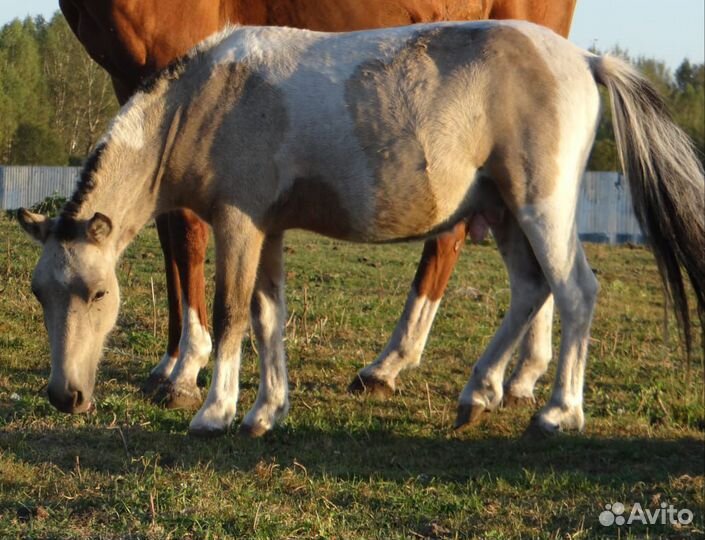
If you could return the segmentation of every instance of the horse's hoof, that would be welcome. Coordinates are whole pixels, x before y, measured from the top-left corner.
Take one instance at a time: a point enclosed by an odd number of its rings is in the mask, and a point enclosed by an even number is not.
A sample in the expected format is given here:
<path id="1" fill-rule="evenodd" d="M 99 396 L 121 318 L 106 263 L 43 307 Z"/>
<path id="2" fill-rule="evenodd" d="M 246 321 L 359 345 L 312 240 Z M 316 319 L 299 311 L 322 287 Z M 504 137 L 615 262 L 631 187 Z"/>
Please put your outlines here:
<path id="1" fill-rule="evenodd" d="M 259 438 L 272 431 L 259 424 L 252 425 L 244 423 L 243 422 L 240 426 L 238 431 L 241 436 L 249 438 Z"/>
<path id="2" fill-rule="evenodd" d="M 167 378 L 160 374 L 150 373 L 148 378 L 141 387 L 141 391 L 145 396 L 149 397 L 153 397 L 155 393 L 159 390 L 162 385 L 168 382 Z"/>
<path id="3" fill-rule="evenodd" d="M 175 386 L 168 380 L 160 386 L 154 394 L 152 399 L 154 403 L 163 406 L 168 409 L 198 410 L 202 404 L 202 397 L 199 387 L 190 388 Z"/>
<path id="4" fill-rule="evenodd" d="M 200 390 L 197 388 L 193 390 L 184 390 L 177 388 L 172 391 L 169 397 L 164 403 L 165 408 L 170 409 L 197 410 L 201 407 L 203 401 Z"/>
<path id="5" fill-rule="evenodd" d="M 533 397 L 518 397 L 508 393 L 503 396 L 503 400 L 502 404 L 503 408 L 508 409 L 528 408 L 535 406 L 535 401 Z"/>
<path id="6" fill-rule="evenodd" d="M 189 427 L 188 431 L 188 435 L 195 438 L 205 439 L 209 439 L 219 437 L 223 435 L 227 432 L 227 429 L 212 428 L 202 427 Z"/>
<path id="7" fill-rule="evenodd" d="M 552 426 L 548 427 L 541 424 L 538 420 L 535 415 L 522 435 L 522 440 L 536 441 L 545 440 L 554 437 L 561 432 L 559 426 Z"/>
<path id="8" fill-rule="evenodd" d="M 456 419 L 453 428 L 457 431 L 461 431 L 471 427 L 480 423 L 486 411 L 485 407 L 477 404 L 460 404 L 458 407 Z"/>
<path id="9" fill-rule="evenodd" d="M 392 396 L 395 391 L 394 387 L 384 380 L 371 376 L 358 374 L 348 387 L 348 392 L 354 394 L 367 394 L 377 398 L 386 399 Z"/>

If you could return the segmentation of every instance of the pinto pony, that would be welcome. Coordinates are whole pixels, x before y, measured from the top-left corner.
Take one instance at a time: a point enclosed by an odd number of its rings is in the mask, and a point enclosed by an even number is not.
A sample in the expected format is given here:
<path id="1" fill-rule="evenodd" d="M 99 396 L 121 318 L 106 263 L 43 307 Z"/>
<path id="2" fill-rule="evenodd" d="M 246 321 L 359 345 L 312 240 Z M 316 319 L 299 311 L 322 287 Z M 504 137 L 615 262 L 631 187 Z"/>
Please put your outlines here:
<path id="1" fill-rule="evenodd" d="M 168 10 L 160 0 L 105 0 L 60 0 L 60 6 L 69 24 L 90 55 L 110 73 L 120 103 L 124 104 L 146 78 L 228 23 L 285 26 L 327 31 L 348 31 L 442 20 L 525 19 L 545 26 L 567 37 L 576 0 L 190 0 L 170 0 Z M 211 350 L 211 342 L 206 321 L 204 266 L 208 229 L 191 211 L 181 209 L 157 218 L 157 227 L 165 258 L 169 309 L 169 327 L 166 353 L 152 371 L 144 387 L 145 392 L 167 407 L 200 407 L 201 397 L 196 381 L 199 370 L 207 363 Z M 401 370 L 418 364 L 439 303 L 470 225 L 475 238 L 488 228 L 485 218 L 479 217 L 472 223 L 461 221 L 450 231 L 427 242 L 402 315 L 386 347 L 373 363 L 363 369 L 350 385 L 352 391 L 389 395 L 394 391 L 396 377 Z M 552 300 L 549 299 L 524 338 L 516 370 L 506 384 L 505 405 L 532 399 L 534 384 L 547 368 L 551 355 Z M 187 24 L 182 16 L 186 10 L 188 14 Z"/>
<path id="2" fill-rule="evenodd" d="M 501 326 L 480 359 L 459 399 L 457 427 L 500 404 L 502 374 L 513 352 L 551 294 L 561 317 L 562 335 L 556 379 L 550 400 L 533 418 L 532 427 L 544 433 L 583 429 L 583 381 L 590 327 L 598 286 L 578 239 L 575 222 L 580 179 L 594 138 L 600 109 L 598 83 L 607 86 L 612 99 L 618 145 L 640 223 L 647 233 L 681 323 L 690 328 L 682 268 L 694 286 L 701 314 L 705 305 L 704 172 L 686 135 L 669 118 L 653 87 L 624 61 L 585 52 L 545 28 L 517 21 L 420 25 L 386 30 L 333 34 L 269 27 L 241 27 L 214 36 L 152 81 L 124 107 L 84 167 L 79 187 L 56 221 L 21 210 L 20 224 L 44 246 L 31 283 L 42 305 L 51 345 L 52 367 L 48 390 L 51 402 L 61 410 L 76 412 L 89 408 L 103 341 L 117 318 L 119 291 L 114 269 L 121 253 L 148 220 L 173 208 L 188 207 L 212 226 L 216 245 L 216 289 L 214 305 L 216 360 L 210 391 L 188 429 L 197 435 L 227 431 L 236 413 L 241 342 L 247 328 L 249 307 L 260 356 L 263 380 L 255 404 L 242 421 L 245 432 L 266 433 L 287 413 L 289 402 L 283 335 L 285 326 L 283 236 L 288 228 L 302 228 L 349 241 L 374 242 L 431 238 L 482 215 L 490 222 L 510 276 L 511 304 Z"/>

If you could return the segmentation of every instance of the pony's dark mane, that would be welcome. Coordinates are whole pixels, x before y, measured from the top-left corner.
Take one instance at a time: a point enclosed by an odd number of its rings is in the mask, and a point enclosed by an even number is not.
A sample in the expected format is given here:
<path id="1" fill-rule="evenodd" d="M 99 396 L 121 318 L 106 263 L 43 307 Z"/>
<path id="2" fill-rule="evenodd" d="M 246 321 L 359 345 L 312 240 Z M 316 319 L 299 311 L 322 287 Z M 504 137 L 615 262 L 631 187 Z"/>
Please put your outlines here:
<path id="1" fill-rule="evenodd" d="M 98 168 L 100 163 L 101 157 L 106 147 L 106 142 L 101 142 L 95 148 L 88 157 L 84 163 L 76 189 L 71 198 L 64 206 L 59 217 L 56 227 L 55 232 L 61 238 L 72 236 L 75 229 L 76 220 L 81 208 L 87 197 L 96 187 L 96 180 L 94 174 Z"/>
<path id="2" fill-rule="evenodd" d="M 170 81 L 179 79 L 189 65 L 195 63 L 206 53 L 232 34 L 239 26 L 235 25 L 229 25 L 220 31 L 205 39 L 183 55 L 173 60 L 165 67 L 144 78 L 137 87 L 136 93 L 150 94 L 161 81 Z"/>
<path id="3" fill-rule="evenodd" d="M 82 205 L 86 199 L 88 194 L 95 189 L 96 185 L 94 174 L 98 168 L 103 153 L 107 144 L 103 142 L 98 144 L 88 157 L 84 163 L 76 189 L 73 194 L 71 199 L 66 203 L 61 213 L 61 217 L 66 218 L 76 218 Z"/>
<path id="4" fill-rule="evenodd" d="M 193 56 L 190 52 L 177 58 L 172 61 L 164 68 L 148 76 L 141 81 L 136 90 L 136 93 L 141 93 L 148 94 L 152 92 L 161 81 L 168 81 L 178 79 L 185 70 L 189 62 L 192 60 Z"/>

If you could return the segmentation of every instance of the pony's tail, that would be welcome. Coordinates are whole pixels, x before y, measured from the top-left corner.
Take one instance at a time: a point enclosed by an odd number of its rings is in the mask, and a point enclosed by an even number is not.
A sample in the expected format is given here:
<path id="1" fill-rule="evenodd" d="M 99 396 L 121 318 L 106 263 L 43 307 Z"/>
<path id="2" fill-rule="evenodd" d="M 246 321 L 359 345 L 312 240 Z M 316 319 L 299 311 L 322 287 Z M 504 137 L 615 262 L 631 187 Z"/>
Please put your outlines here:
<path id="1" fill-rule="evenodd" d="M 671 302 L 690 358 L 692 338 L 688 305 L 682 269 L 686 272 L 695 291 L 701 330 L 705 329 L 705 182 L 702 165 L 690 139 L 672 120 L 663 101 L 650 83 L 626 62 L 611 56 L 590 56 L 589 60 L 595 80 L 606 87 L 610 95 L 615 136 L 621 164 L 628 179 L 636 216 L 653 250 L 667 297 Z"/>

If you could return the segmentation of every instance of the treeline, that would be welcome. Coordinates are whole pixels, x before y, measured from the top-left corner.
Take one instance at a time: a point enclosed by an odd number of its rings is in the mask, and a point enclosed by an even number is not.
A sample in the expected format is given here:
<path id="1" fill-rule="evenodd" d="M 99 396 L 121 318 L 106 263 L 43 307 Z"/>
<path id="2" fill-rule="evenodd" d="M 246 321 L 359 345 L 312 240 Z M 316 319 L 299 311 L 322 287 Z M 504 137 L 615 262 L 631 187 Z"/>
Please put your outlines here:
<path id="1" fill-rule="evenodd" d="M 650 58 L 632 58 L 623 50 L 616 48 L 609 54 L 618 55 L 628 60 L 649 78 L 664 99 L 675 121 L 691 138 L 701 160 L 705 165 L 705 64 L 691 64 L 687 59 L 683 61 L 673 75 L 664 62 Z M 619 160 L 613 134 L 612 119 L 606 91 L 600 87 L 603 105 L 603 110 L 594 147 L 588 165 L 588 170 L 601 171 L 620 171 Z"/>
<path id="2" fill-rule="evenodd" d="M 39 18 L 12 21 L 0 29 L 0 164 L 30 164 L 63 165 L 80 163 L 118 108 L 110 80 L 106 73 L 89 58 L 59 12 L 49 21 Z M 673 74 L 662 61 L 648 58 L 630 59 L 656 86 L 667 102 L 677 123 L 691 136 L 703 160 L 705 153 L 705 65 L 693 65 L 685 59 Z M 589 170 L 619 170 L 618 157 L 613 137 L 610 110 L 605 106 L 589 165 Z M 612 52 L 628 58 L 624 51 L 616 50 Z"/>
<path id="3" fill-rule="evenodd" d="M 71 31 L 62 15 L 58 12 L 49 22 L 42 18 L 15 20 L 0 29 L 0 164 L 30 164 L 63 165 L 80 163 L 118 109 L 111 82 L 105 71 L 91 60 Z"/>

